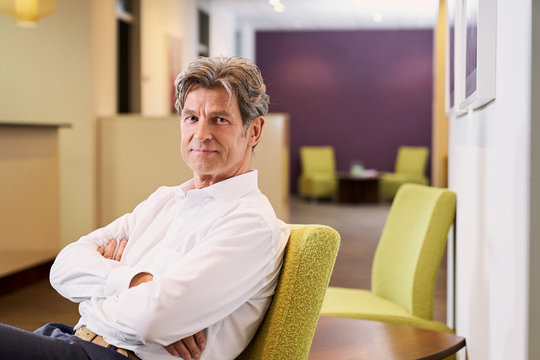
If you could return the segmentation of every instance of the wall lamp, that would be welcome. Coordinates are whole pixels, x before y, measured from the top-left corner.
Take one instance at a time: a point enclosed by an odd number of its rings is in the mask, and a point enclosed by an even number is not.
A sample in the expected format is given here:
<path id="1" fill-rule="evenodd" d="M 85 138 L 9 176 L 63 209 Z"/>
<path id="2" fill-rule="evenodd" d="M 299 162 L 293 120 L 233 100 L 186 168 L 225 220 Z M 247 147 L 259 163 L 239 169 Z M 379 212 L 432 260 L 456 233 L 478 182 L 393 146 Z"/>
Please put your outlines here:
<path id="1" fill-rule="evenodd" d="M 25 27 L 35 27 L 37 24 L 37 20 L 53 12 L 55 8 L 55 4 L 54 0 L 0 0 L 0 12 L 15 18 L 18 26 Z"/>

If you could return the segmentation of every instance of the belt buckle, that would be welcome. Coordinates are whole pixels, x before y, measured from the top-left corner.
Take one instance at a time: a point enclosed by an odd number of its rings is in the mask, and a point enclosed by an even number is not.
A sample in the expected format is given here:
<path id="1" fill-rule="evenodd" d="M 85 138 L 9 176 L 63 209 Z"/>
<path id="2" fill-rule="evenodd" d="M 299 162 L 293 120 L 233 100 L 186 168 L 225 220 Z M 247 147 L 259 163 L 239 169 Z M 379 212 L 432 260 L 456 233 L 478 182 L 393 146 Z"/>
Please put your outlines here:
<path id="1" fill-rule="evenodd" d="M 92 342 L 97 335 L 86 327 L 86 326 L 83 325 L 81 328 L 76 331 L 75 336 L 87 341 Z"/>
<path id="2" fill-rule="evenodd" d="M 114 347 L 114 351 L 118 353 L 131 359 L 140 360 L 140 358 L 132 351 L 114 346 L 106 342 L 103 337 L 89 330 L 84 324 L 80 329 L 75 332 L 75 336 L 86 341 L 91 342 L 95 344 L 103 347 L 108 348 Z"/>

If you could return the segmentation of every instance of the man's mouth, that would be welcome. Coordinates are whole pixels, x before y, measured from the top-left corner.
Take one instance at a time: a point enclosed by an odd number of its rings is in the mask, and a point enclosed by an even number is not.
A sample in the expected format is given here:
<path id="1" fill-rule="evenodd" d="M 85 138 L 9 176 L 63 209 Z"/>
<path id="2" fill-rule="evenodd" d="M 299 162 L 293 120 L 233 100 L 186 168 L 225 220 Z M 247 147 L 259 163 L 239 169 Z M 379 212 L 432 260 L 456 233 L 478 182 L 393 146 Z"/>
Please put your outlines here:
<path id="1" fill-rule="evenodd" d="M 198 155 L 210 155 L 218 152 L 216 150 L 204 149 L 200 149 L 194 148 L 190 150 L 192 151 L 191 152 Z"/>

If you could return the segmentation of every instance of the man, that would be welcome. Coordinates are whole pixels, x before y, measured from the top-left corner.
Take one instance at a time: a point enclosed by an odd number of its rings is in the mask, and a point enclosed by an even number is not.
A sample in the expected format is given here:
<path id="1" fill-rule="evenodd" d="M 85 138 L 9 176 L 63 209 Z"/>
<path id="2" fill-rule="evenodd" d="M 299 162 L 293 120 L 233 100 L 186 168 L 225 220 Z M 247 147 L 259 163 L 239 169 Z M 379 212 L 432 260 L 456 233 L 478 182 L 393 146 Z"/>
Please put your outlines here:
<path id="1" fill-rule="evenodd" d="M 59 293 L 73 301 L 79 302 L 80 320 L 74 328 L 59 324 L 48 324 L 34 333 L 26 332 L 3 325 L 0 329 L 0 357 L 22 359 L 148 359 L 156 360 L 193 357 L 197 359 L 233 359 L 246 347 L 263 318 L 275 288 L 289 231 L 287 225 L 277 219 L 267 199 L 257 188 L 257 171 L 251 170 L 252 150 L 259 141 L 268 109 L 268 97 L 258 68 L 247 59 L 234 58 L 200 58 L 189 65 L 176 81 L 177 106 L 181 122 L 181 152 L 184 160 L 194 173 L 194 178 L 177 187 L 161 187 L 130 213 L 70 244 L 60 252 L 51 270 L 51 284 Z"/>

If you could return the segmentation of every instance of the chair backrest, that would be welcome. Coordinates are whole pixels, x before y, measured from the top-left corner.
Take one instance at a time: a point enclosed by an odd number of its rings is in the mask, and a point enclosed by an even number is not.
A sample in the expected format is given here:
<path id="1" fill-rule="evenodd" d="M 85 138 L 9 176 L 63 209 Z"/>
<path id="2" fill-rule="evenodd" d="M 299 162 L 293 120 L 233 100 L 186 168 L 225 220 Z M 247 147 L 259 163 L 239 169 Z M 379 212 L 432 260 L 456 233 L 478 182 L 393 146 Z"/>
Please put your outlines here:
<path id="1" fill-rule="evenodd" d="M 400 173 L 425 176 L 425 173 L 429 153 L 429 149 L 426 147 L 421 147 L 401 146 L 398 150 L 395 167 L 395 172 Z"/>
<path id="2" fill-rule="evenodd" d="M 330 278 L 339 246 L 340 238 L 338 233 L 332 228 L 320 225 L 291 225 L 291 234 L 285 252 L 283 265 L 277 287 L 269 309 L 255 336 L 247 347 L 237 360 L 298 360 L 307 359 L 323 300 Z"/>
<path id="3" fill-rule="evenodd" d="M 448 190 L 413 184 L 404 184 L 398 191 L 394 199 L 375 254 L 372 270 L 372 292 L 376 295 L 397 303 L 406 309 L 413 315 L 431 320 L 433 316 L 433 302 L 435 285 L 441 259 L 445 249 L 448 231 L 454 220 L 456 201 L 456 194 Z"/>
<path id="4" fill-rule="evenodd" d="M 334 175 L 336 171 L 334 148 L 330 146 L 304 146 L 300 148 L 300 152 L 302 172 L 303 175 L 326 174 Z"/>

